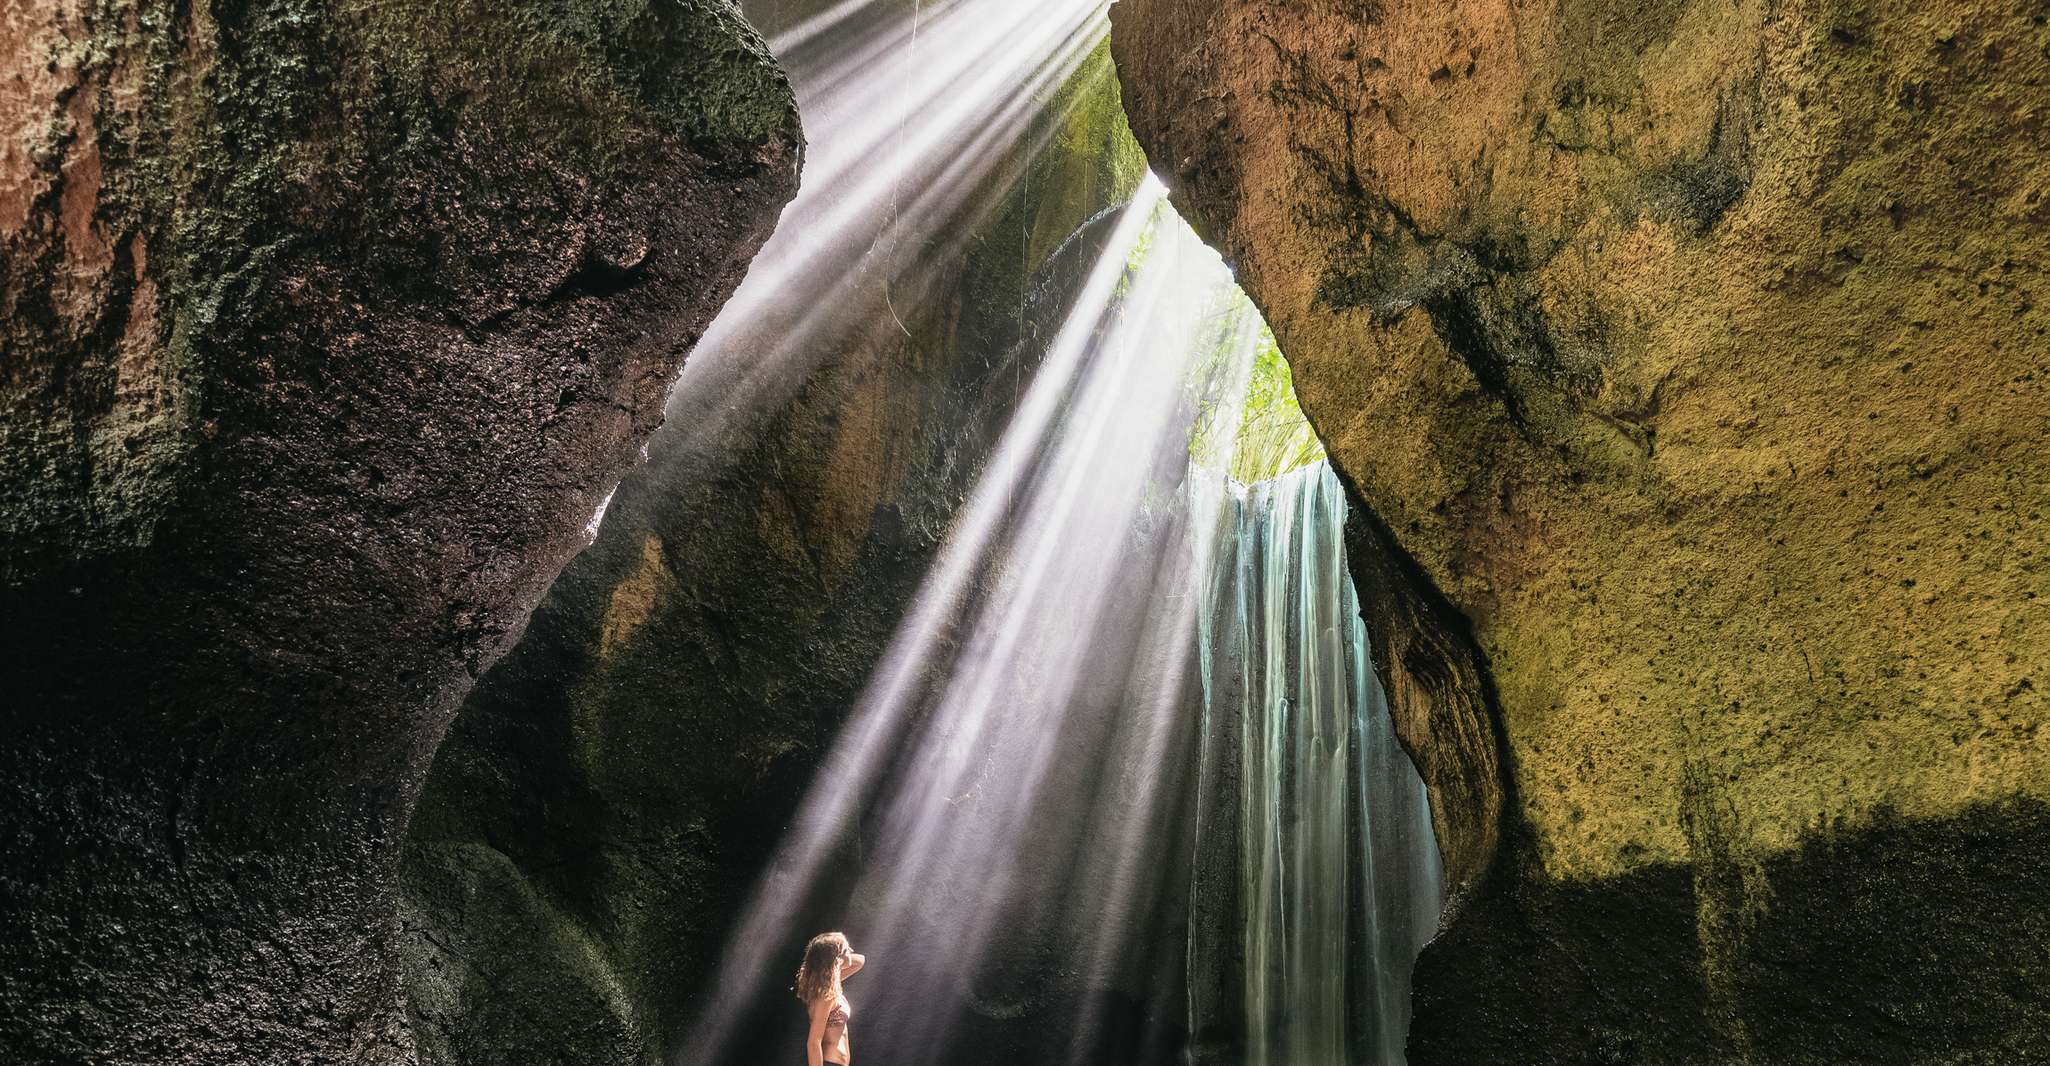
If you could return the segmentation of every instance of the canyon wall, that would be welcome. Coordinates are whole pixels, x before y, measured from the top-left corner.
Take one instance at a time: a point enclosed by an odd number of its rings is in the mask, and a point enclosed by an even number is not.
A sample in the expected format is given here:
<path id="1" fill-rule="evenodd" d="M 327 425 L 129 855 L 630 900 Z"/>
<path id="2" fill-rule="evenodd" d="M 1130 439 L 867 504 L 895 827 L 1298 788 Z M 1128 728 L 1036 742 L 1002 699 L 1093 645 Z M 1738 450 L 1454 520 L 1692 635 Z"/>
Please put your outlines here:
<path id="1" fill-rule="evenodd" d="M 398 849 L 435 747 L 475 678 L 510 644 L 661 417 L 669 382 L 794 193 L 801 142 L 788 83 L 727 0 L 642 0 L 614 5 L 345 0 L 30 0 L 0 12 L 0 708 L 0 1057 L 20 1063 L 404 1063 L 414 1058 L 398 985 Z"/>
<path id="2" fill-rule="evenodd" d="M 1135 131 L 1185 214 L 1231 259 L 1292 360 L 1298 393 L 1359 503 L 1351 557 L 1400 729 L 1431 785 L 1455 909 L 1418 971 L 1411 1062 L 1994 1062 L 2050 1056 L 2050 745 L 2043 691 L 2050 664 L 2050 470 L 2050 126 L 2050 8 L 2041 3 L 1527 0 L 1119 0 L 1113 42 Z"/>

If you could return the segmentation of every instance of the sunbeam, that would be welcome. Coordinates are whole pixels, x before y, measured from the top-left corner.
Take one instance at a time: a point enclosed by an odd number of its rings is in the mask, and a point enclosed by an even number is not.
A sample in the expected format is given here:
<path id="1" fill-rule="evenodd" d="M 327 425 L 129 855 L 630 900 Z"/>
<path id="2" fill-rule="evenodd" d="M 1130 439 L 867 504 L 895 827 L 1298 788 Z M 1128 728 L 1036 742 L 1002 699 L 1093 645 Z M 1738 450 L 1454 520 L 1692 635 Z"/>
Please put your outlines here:
<path id="1" fill-rule="evenodd" d="M 1024 885 L 1027 843 L 1065 847 L 1055 866 L 1109 861 L 1090 898 L 1059 900 L 1088 924 L 1111 930 L 1142 893 L 1129 869 L 1146 846 L 1082 846 L 1049 801 L 1073 802 L 1071 788 L 1105 788 L 1116 778 L 1134 801 L 1110 838 L 1132 843 L 1173 790 L 1175 714 L 1150 713 L 1136 700 L 1130 728 L 1104 731 L 1111 721 L 1078 722 L 1145 692 L 1164 708 L 1184 693 L 1193 616 L 1187 529 L 1176 504 L 1194 409 L 1191 372 L 1202 356 L 1206 305 L 1220 300 L 1221 264 L 1161 208 L 1161 188 L 1149 181 L 1116 224 L 957 524 L 735 938 L 719 982 L 720 998 L 695 1035 L 686 1061 L 711 1063 L 763 985 L 772 983 L 835 855 L 858 829 L 864 874 L 828 905 L 869 941 L 891 977 L 874 1009 L 888 1019 L 864 1035 L 914 1060 L 944 1050 L 992 938 L 1011 911 L 1045 904 L 1045 884 Z M 1109 747 L 1076 748 L 1093 737 Z"/>
<path id="2" fill-rule="evenodd" d="M 827 926 L 844 928 L 872 960 L 860 1002 L 863 1053 L 914 1066 L 957 1061 L 995 1039 L 1036 1062 L 1162 1062 L 1178 1056 L 1190 1029 L 1187 968 L 1196 957 L 1189 914 L 1199 799 L 1208 817 L 1275 814 L 1280 809 L 1204 795 L 1205 697 L 1220 681 L 1202 634 L 1212 632 L 1222 574 L 1245 567 L 1238 531 L 1218 520 L 1244 493 L 1224 491 L 1227 471 L 1294 465 L 1320 455 L 1280 371 L 1277 409 L 1274 341 L 1221 262 L 1165 204 L 1165 189 L 1150 176 L 1119 215 L 1089 228 L 1096 258 L 1073 286 L 1058 327 L 1040 342 L 1002 435 L 727 943 L 710 993 L 678 1058 L 689 1066 L 750 1062 L 795 1034 L 788 975 L 807 936 Z M 1045 133 L 1034 117 L 1102 39 L 1102 5 L 1067 3 L 1032 9 L 960 0 L 912 11 L 847 3 L 782 29 L 773 44 L 793 64 L 812 119 L 831 136 L 814 147 L 801 198 L 681 380 L 671 412 L 690 450 L 729 440 L 782 401 L 776 391 L 831 349 L 914 321 L 963 220 L 985 215 L 1016 173 L 1003 162 Z M 1339 758 L 1315 787 L 1338 790 L 1338 806 L 1290 804 L 1286 816 L 1335 817 L 1314 855 L 1344 882 L 1347 781 Z M 1058 1031 L 1020 1033 L 1005 1020 L 1035 1013 L 1062 1019 Z M 1330 965 L 1334 996 L 1344 996 L 1346 959 L 1309 958 L 1299 968 Z M 1340 727 L 1368 711 L 1361 698 L 1332 706 Z M 1327 922 L 1289 935 L 1326 936 L 1343 924 Z M 1338 596 L 1331 574 L 1311 591 Z"/>
<path id="3" fill-rule="evenodd" d="M 1013 188 L 1040 144 L 1064 118 L 1048 106 L 1102 41 L 1108 29 L 1103 0 L 1064 0 L 1028 5 L 951 0 L 906 12 L 900 4 L 868 0 L 844 3 L 780 33 L 770 43 L 793 77 L 810 139 L 802 187 L 738 291 L 697 345 L 672 393 L 668 426 L 649 451 L 656 462 L 735 455 L 819 362 L 886 329 L 908 336 L 936 288 L 949 282 L 962 245 Z"/>

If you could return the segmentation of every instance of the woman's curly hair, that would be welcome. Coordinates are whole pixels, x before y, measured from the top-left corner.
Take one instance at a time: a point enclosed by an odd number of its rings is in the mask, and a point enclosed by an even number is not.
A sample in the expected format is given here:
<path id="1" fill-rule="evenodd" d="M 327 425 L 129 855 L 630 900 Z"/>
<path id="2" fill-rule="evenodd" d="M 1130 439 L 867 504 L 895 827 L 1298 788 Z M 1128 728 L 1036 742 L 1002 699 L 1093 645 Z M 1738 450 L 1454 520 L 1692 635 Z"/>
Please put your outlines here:
<path id="1" fill-rule="evenodd" d="M 813 937 L 805 951 L 803 962 L 795 978 L 794 991 L 799 1000 L 809 1004 L 837 991 L 840 962 L 850 953 L 849 941 L 842 932 L 829 932 Z"/>

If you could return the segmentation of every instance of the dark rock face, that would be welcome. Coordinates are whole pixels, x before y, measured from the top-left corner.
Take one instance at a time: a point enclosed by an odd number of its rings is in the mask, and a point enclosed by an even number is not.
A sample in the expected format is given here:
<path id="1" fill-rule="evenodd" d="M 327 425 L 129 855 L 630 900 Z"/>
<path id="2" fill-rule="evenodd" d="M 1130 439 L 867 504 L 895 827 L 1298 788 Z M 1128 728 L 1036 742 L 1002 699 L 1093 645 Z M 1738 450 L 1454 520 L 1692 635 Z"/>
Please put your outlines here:
<path id="1" fill-rule="evenodd" d="M 651 0 L 594 11 L 533 3 L 52 3 L 0 14 L 9 87 L 0 97 L 0 304 L 0 690 L 7 692 L 0 784 L 0 1050 L 11 1062 L 410 1062 L 396 954 L 398 848 L 433 751 L 472 682 L 514 638 L 660 415 L 669 381 L 793 193 L 800 143 L 788 85 L 736 12 L 720 0 Z"/>
<path id="2" fill-rule="evenodd" d="M 1740 1021 L 1742 1040 L 1772 1050 L 1767 1061 L 1788 1063 L 2033 1062 L 2050 1060 L 2045 944 L 2050 927 L 2050 810 L 2036 800 L 1977 806 L 1950 820 L 1908 820 L 1889 810 L 1854 831 L 1817 835 L 1753 873 L 1776 904 L 1733 919 L 1744 923 L 1740 955 L 1714 959 L 1697 931 L 1697 912 L 1731 891 L 1717 880 L 1747 874 L 1727 864 L 1702 868 L 1662 863 L 1604 880 L 1545 884 L 1497 877 L 1421 964 L 1413 1045 L 1441 1062 L 1519 1062 L 1538 1046 L 1554 1061 L 1711 1063 L 1738 1060 L 1742 1053 L 1730 1023 Z"/>
<path id="3" fill-rule="evenodd" d="M 681 414 L 650 443 L 651 461 L 624 481 L 594 545 L 563 572 L 516 648 L 480 682 L 438 755 L 406 849 L 407 990 L 425 1062 L 663 1063 L 677 1050 L 716 973 L 721 949 L 832 740 L 882 653 L 1109 227 L 1089 220 L 1128 195 L 1142 173 L 1104 53 L 1085 65 L 1038 125 L 1002 173 L 1012 191 L 954 225 L 930 227 L 946 241 L 900 252 L 925 296 L 869 258 L 836 327 L 808 333 L 824 345 L 800 383 L 756 425 L 710 433 Z M 800 1055 L 801 1012 L 778 988 L 742 1041 L 751 1056 Z M 1032 1036 L 1015 1003 L 997 995 L 987 1029 L 1016 1043 Z M 678 407 L 726 408 L 730 382 L 690 380 Z M 763 351 L 775 350 L 791 324 L 772 320 L 748 326 Z M 800 318 L 817 294 L 794 290 L 774 313 Z M 811 930 L 790 929 L 792 970 Z"/>
<path id="4" fill-rule="evenodd" d="M 1509 784 L 1501 764 L 1503 747 L 1493 685 L 1466 621 L 1420 570 L 1378 515 L 1354 505 L 1348 510 L 1345 534 L 1348 558 L 1363 616 L 1370 621 L 1371 652 L 1375 670 L 1382 679 L 1396 729 L 1431 793 L 1433 818 L 1445 867 L 1447 913 L 1456 913 L 1495 857 Z M 1356 501 L 1357 488 L 1347 482 L 1348 496 Z"/>
<path id="5" fill-rule="evenodd" d="M 2044 514 L 2050 212 L 2038 102 L 2050 80 L 2050 13 L 2039 3 L 1353 2 L 1349 0 L 1120 0 L 1113 39 L 1136 133 L 1196 226 L 1226 251 L 1290 357 L 1298 394 L 1360 504 L 1351 557 L 1397 720 L 1431 787 L 1457 913 L 1419 967 L 1411 1062 L 1988 1062 L 2042 1058 L 2050 1017 L 2039 994 L 2041 806 L 2050 796 L 2042 676 L 2050 667 Z"/>

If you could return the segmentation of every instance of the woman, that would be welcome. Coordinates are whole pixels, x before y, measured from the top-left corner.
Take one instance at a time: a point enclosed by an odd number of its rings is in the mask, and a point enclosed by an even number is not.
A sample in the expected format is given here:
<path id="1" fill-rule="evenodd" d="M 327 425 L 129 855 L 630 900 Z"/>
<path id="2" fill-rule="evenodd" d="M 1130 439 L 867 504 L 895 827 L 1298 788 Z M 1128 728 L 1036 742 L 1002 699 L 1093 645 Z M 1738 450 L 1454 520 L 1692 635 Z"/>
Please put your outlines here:
<path id="1" fill-rule="evenodd" d="M 862 969 L 866 957 L 852 952 L 844 933 L 830 932 L 816 936 L 809 942 L 795 984 L 796 995 L 806 1006 L 811 1020 L 807 1045 L 807 1066 L 839 1065 L 852 1066 L 848 1028 L 851 1006 L 844 993 L 841 981 Z"/>

